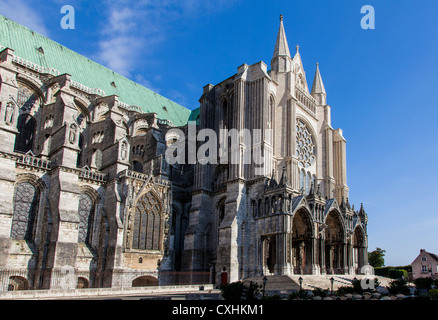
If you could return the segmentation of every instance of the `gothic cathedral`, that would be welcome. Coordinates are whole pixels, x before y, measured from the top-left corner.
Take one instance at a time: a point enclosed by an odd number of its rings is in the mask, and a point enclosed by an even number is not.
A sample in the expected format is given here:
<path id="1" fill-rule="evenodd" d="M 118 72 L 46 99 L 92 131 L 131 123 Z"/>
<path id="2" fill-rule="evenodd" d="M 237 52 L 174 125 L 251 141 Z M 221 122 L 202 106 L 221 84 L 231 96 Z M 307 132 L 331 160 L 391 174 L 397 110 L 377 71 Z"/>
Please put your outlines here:
<path id="1" fill-rule="evenodd" d="M 12 290 L 139 286 L 178 283 L 221 283 L 265 275 L 326 274 L 358 274 L 367 261 L 367 215 L 362 207 L 357 211 L 350 205 L 346 171 L 346 142 L 341 129 L 332 129 L 331 112 L 318 64 L 312 86 L 309 91 L 298 47 L 292 58 L 286 38 L 282 16 L 270 68 L 263 62 L 237 67 L 237 73 L 218 84 L 204 86 L 199 108 L 191 111 L 0 15 L 0 220 L 0 291 Z M 166 150 L 176 144 L 188 145 L 191 127 L 197 132 L 208 129 L 220 136 L 225 131 L 239 133 L 237 143 L 213 151 L 219 158 L 233 154 L 234 161 L 183 163 L 170 164 L 166 159 Z M 247 161 L 244 155 L 263 154 L 263 164 Z M 248 142 L 240 133 L 258 131 L 262 133 Z M 74 276 L 71 282 L 60 281 L 68 270 Z M 172 129 L 179 129 L 183 136 L 174 135 Z"/>

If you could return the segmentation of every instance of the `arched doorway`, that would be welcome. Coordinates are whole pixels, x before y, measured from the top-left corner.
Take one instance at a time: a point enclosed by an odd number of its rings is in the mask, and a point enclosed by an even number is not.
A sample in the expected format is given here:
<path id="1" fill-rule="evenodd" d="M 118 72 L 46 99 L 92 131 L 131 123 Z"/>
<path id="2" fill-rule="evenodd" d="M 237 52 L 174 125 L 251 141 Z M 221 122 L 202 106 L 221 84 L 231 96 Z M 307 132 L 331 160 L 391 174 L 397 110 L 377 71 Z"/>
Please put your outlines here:
<path id="1" fill-rule="evenodd" d="M 293 268 L 294 274 L 312 274 L 312 254 L 314 250 L 312 240 L 312 221 L 310 215 L 306 209 L 302 208 L 295 213 L 292 222 L 292 246 Z"/>
<path id="2" fill-rule="evenodd" d="M 275 269 L 277 257 L 276 250 L 276 236 L 274 235 L 267 235 L 262 237 L 263 253 L 263 260 L 264 274 L 273 274 L 275 273 Z"/>
<path id="3" fill-rule="evenodd" d="M 354 230 L 353 239 L 353 253 L 352 251 L 353 257 L 353 267 L 357 275 L 358 274 L 360 273 L 361 269 L 365 264 L 364 254 L 366 248 L 365 243 L 365 239 L 363 230 L 361 227 L 357 226 Z"/>
<path id="4" fill-rule="evenodd" d="M 132 282 L 132 287 L 137 287 L 154 286 L 158 286 L 158 279 L 152 276 L 144 276 L 136 278 Z"/>
<path id="5" fill-rule="evenodd" d="M 77 280 L 77 289 L 80 289 L 89 288 L 89 282 L 86 278 L 82 277 L 79 277 Z"/>
<path id="6" fill-rule="evenodd" d="M 14 291 L 25 290 L 29 290 L 29 283 L 27 279 L 23 277 L 19 276 L 11 276 L 9 279 L 8 291 Z"/>
<path id="7" fill-rule="evenodd" d="M 344 230 L 342 220 L 340 215 L 338 211 L 333 210 L 327 215 L 325 223 L 328 227 L 325 229 L 325 263 L 327 270 L 327 274 L 340 274 L 344 273 L 344 265 L 345 247 Z"/>

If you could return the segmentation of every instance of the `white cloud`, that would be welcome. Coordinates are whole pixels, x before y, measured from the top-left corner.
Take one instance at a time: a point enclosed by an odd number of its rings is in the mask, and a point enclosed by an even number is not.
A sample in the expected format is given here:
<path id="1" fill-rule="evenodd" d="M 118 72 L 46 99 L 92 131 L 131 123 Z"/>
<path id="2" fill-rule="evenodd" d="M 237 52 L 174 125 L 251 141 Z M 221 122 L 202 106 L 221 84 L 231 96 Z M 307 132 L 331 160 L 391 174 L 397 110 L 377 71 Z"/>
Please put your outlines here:
<path id="1" fill-rule="evenodd" d="M 49 38 L 49 33 L 43 21 L 43 19 L 34 8 L 32 8 L 26 4 L 23 0 L 0 0 L 0 13 L 6 17 L 31 29 Z"/>
<path id="2" fill-rule="evenodd" d="M 151 90 L 157 93 L 160 93 L 160 89 L 154 86 L 151 81 L 147 79 L 142 75 L 135 75 L 134 80 L 134 81 Z"/>
<path id="3" fill-rule="evenodd" d="M 108 8 L 107 20 L 103 25 L 101 33 L 101 39 L 98 47 L 97 60 L 117 72 L 127 77 L 132 77 L 139 63 L 147 63 L 149 59 L 148 55 L 154 52 L 155 46 L 165 40 L 167 34 L 175 21 L 182 18 L 189 18 L 201 14 L 207 14 L 212 12 L 221 10 L 225 7 L 233 3 L 237 0 L 232 0 L 215 2 L 202 0 L 139 0 L 135 2 L 124 0 L 107 0 L 104 7 Z"/>

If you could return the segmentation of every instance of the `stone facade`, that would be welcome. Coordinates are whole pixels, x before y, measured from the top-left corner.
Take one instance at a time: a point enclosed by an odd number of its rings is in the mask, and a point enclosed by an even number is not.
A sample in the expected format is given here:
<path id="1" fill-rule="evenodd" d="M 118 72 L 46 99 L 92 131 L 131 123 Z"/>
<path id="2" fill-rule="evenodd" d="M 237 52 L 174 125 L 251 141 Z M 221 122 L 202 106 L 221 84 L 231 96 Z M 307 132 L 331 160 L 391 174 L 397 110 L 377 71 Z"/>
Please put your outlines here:
<path id="1" fill-rule="evenodd" d="M 319 69 L 317 65 L 313 86 L 309 92 L 298 46 L 295 56 L 291 57 L 283 25 L 282 18 L 270 70 L 264 62 L 248 65 L 244 64 L 237 68 L 237 73 L 217 85 L 206 85 L 200 101 L 200 129 L 213 129 L 219 137 L 221 129 L 235 129 L 241 133 L 243 129 L 268 131 L 256 143 L 246 144 L 242 136 L 238 144 L 227 148 L 230 154 L 237 147 L 237 159 L 242 159 L 238 164 L 196 165 L 190 221 L 185 237 L 183 267 L 187 270 L 207 270 L 209 266 L 218 283 L 224 280 L 231 281 L 266 274 L 284 275 L 301 274 L 331 274 L 338 273 L 353 274 L 360 271 L 361 267 L 367 263 L 367 216 L 362 206 L 358 212 L 349 205 L 346 175 L 346 142 L 341 129 L 332 129 L 331 124 L 331 107 L 326 104 L 326 94 Z M 255 163 L 244 163 L 244 154 L 249 148 L 252 153 L 259 149 L 265 157 L 264 166 L 260 168 Z"/>
<path id="2" fill-rule="evenodd" d="M 219 134 L 221 129 L 249 130 L 269 128 L 256 144 L 249 145 L 242 139 L 227 150 L 237 155 L 241 162 L 230 164 L 168 164 L 164 154 L 172 143 L 179 142 L 187 145 L 191 124 L 177 128 L 186 136 L 175 135 L 170 121 L 125 104 L 115 95 L 105 96 L 101 90 L 92 90 L 73 81 L 69 74 L 50 74 L 14 54 L 14 48 L 4 48 L 0 53 L 0 270 L 0 290 L 138 286 L 174 283 L 179 276 L 190 283 L 231 281 L 268 274 L 284 275 L 301 274 L 356 274 L 367 261 L 367 216 L 362 206 L 358 212 L 349 205 L 346 175 L 346 143 L 341 130 L 331 128 L 330 106 L 326 104 L 326 94 L 318 66 L 311 92 L 309 91 L 298 48 L 291 58 L 282 20 L 269 72 L 264 62 L 238 67 L 236 74 L 216 85 L 206 85 L 200 101 L 200 113 L 196 130 L 210 129 Z M 262 150 L 265 161 L 263 166 L 244 162 L 243 153 Z"/>

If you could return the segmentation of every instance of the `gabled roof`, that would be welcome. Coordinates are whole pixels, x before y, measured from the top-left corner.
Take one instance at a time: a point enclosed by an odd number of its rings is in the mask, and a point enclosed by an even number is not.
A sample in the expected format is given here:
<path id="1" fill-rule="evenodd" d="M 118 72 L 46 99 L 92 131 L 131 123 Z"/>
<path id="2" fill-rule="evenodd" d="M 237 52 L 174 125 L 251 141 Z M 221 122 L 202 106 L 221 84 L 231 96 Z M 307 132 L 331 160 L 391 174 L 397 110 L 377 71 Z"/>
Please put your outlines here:
<path id="1" fill-rule="evenodd" d="M 304 203 L 305 206 L 306 204 L 305 196 L 303 195 L 298 195 L 300 196 L 293 197 L 292 200 L 292 205 L 291 214 L 294 214 L 297 209 L 301 203 Z"/>
<path id="2" fill-rule="evenodd" d="M 158 118 L 170 120 L 174 126 L 178 126 L 185 125 L 191 113 L 190 110 L 184 107 L 109 69 L 23 26 L 1 15 L 0 16 L 0 50 L 6 47 L 14 50 L 14 54 L 19 57 L 44 68 L 52 68 L 57 70 L 61 74 L 65 73 L 70 74 L 72 80 L 90 88 L 103 90 L 106 96 L 117 95 L 120 101 L 128 105 L 140 107 L 143 112 L 148 113 L 156 113 Z"/>
<path id="3" fill-rule="evenodd" d="M 428 255 L 437 262 L 438 262 L 438 255 L 425 251 L 427 250 L 422 249 L 421 248 L 420 253 L 414 260 L 411 264 L 414 264 L 415 262 L 415 261 L 419 260 L 420 257 L 425 254 Z"/>
<path id="4" fill-rule="evenodd" d="M 430 256 L 438 262 L 438 255 L 431 253 L 429 253 Z"/>

